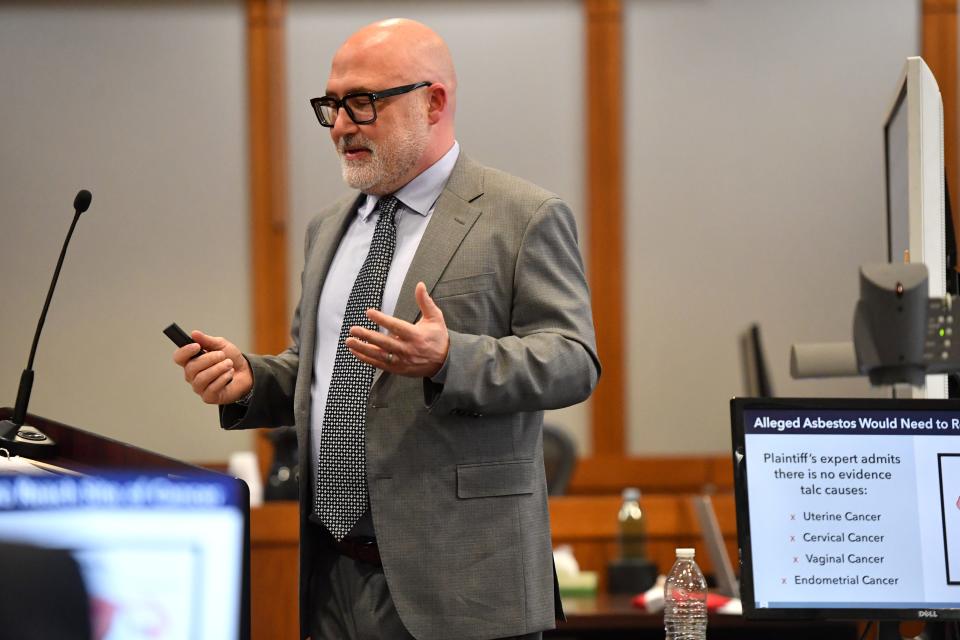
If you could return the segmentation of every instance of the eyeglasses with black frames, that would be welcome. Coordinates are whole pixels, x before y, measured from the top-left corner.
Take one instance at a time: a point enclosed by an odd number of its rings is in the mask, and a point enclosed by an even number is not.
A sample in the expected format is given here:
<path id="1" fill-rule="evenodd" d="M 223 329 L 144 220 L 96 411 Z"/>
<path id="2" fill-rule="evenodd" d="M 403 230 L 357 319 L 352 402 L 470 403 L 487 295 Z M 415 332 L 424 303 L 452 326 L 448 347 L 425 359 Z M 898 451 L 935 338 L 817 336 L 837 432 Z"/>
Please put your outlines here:
<path id="1" fill-rule="evenodd" d="M 339 109 L 343 107 L 352 121 L 359 125 L 373 123 L 377 118 L 376 102 L 385 98 L 404 94 L 423 87 L 429 87 L 432 83 L 427 81 L 423 81 L 412 84 L 404 85 L 378 92 L 358 92 L 348 94 L 339 99 L 332 96 L 326 96 L 309 99 L 321 126 L 333 128 Z"/>

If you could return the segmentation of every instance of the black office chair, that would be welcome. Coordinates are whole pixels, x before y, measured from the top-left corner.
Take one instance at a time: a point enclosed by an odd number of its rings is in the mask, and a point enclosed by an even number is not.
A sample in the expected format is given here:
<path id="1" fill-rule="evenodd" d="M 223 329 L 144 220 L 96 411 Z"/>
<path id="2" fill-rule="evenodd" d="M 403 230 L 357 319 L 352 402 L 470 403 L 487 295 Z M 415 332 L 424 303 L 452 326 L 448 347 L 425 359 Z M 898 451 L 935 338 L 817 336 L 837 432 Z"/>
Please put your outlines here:
<path id="1" fill-rule="evenodd" d="M 557 427 L 544 424 L 543 429 L 543 438 L 544 460 L 548 491 L 548 496 L 565 495 L 576 465 L 576 445 L 573 439 L 566 433 Z"/>

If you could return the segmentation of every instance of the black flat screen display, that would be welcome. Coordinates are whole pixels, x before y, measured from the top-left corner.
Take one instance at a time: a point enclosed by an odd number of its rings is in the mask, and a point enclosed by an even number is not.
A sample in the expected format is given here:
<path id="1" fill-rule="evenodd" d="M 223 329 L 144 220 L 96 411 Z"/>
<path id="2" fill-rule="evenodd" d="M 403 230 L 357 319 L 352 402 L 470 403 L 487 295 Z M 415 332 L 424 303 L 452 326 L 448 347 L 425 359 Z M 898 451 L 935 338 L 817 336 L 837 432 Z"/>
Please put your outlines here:
<path id="1" fill-rule="evenodd" d="M 948 400 L 736 399 L 731 402 L 738 531 L 741 561 L 741 595 L 747 618 L 864 618 L 887 619 L 960 618 L 960 402 Z"/>

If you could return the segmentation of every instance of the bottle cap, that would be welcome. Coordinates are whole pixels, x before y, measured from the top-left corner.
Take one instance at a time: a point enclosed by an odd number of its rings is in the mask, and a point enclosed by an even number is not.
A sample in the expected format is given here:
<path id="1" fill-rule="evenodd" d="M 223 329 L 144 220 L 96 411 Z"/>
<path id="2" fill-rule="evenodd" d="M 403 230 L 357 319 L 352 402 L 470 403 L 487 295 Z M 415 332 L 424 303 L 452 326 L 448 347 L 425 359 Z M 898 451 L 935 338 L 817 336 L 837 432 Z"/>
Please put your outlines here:
<path id="1" fill-rule="evenodd" d="M 679 559 L 693 559 L 695 555 L 695 548 L 676 548 L 676 557 Z"/>
<path id="2" fill-rule="evenodd" d="M 640 489 L 635 487 L 629 487 L 623 489 L 622 494 L 622 499 L 625 501 L 639 501 L 641 494 Z"/>

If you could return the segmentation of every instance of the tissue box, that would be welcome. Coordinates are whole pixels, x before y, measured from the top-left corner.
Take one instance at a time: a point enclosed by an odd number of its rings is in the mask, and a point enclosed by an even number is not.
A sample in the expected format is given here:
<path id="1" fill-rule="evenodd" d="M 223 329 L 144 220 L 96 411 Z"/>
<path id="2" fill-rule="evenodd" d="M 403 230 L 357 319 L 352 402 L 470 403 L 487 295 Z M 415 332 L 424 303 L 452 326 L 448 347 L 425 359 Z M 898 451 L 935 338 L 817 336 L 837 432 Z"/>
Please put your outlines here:
<path id="1" fill-rule="evenodd" d="M 582 571 L 575 574 L 564 574 L 558 573 L 558 582 L 561 596 L 577 597 L 584 596 L 595 596 L 597 591 L 598 578 L 597 573 L 593 571 Z"/>

